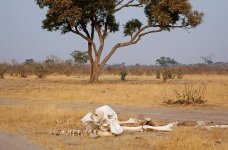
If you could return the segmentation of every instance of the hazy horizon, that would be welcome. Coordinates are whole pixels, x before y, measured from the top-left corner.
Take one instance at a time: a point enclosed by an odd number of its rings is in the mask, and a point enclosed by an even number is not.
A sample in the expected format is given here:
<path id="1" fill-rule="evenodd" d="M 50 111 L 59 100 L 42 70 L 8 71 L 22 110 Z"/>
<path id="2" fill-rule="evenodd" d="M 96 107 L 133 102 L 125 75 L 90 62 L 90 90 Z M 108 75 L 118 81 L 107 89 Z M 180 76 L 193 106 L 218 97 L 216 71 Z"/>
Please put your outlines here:
<path id="1" fill-rule="evenodd" d="M 204 23 L 195 29 L 189 30 L 190 33 L 180 29 L 169 32 L 165 32 L 147 36 L 138 43 L 140 44 L 119 49 L 108 62 L 108 64 L 119 64 L 124 62 L 128 65 L 133 65 L 137 63 L 146 65 L 155 64 L 155 60 L 162 56 L 170 57 L 183 64 L 192 64 L 201 62 L 201 56 L 207 56 L 212 55 L 214 62 L 228 62 L 228 29 L 226 26 L 228 23 L 228 18 L 224 16 L 227 12 L 226 7 L 228 5 L 228 1 L 224 0 L 212 1 L 200 0 L 190 0 L 194 8 L 205 13 Z M 26 59 L 32 58 L 36 61 L 44 61 L 48 55 L 55 55 L 64 60 L 71 59 L 70 53 L 75 50 L 86 50 L 87 44 L 77 36 L 70 33 L 61 36 L 60 32 L 49 32 L 41 28 L 43 19 L 45 18 L 45 11 L 39 9 L 34 0 L 25 0 L 19 3 L 17 0 L 8 0 L 2 2 L 0 6 L 0 19 L 5 22 L 1 24 L 0 33 L 0 63 L 5 61 L 9 62 L 13 59 L 23 63 Z M 119 34 L 110 35 L 107 41 L 105 53 L 113 46 L 115 42 L 120 42 L 126 40 L 120 30 Z M 130 10 L 126 12 L 121 13 L 117 15 L 118 20 L 126 20 L 120 22 L 121 26 L 132 17 L 128 14 L 134 14 L 134 16 L 142 17 L 142 12 Z"/>

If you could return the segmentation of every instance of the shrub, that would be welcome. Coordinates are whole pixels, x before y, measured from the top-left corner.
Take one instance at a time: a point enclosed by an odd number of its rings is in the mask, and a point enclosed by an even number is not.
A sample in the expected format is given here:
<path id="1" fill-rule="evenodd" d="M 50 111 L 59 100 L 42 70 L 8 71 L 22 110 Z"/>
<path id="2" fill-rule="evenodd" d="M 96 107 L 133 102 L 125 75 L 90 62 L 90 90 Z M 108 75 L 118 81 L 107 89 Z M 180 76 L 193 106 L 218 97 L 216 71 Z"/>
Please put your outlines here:
<path id="1" fill-rule="evenodd" d="M 47 76 L 48 72 L 48 71 L 45 65 L 41 64 L 36 64 L 35 66 L 34 64 L 35 72 L 36 76 L 39 78 L 43 78 Z"/>
<path id="2" fill-rule="evenodd" d="M 159 70 L 157 70 L 155 74 L 156 78 L 156 79 L 160 79 L 161 74 Z"/>
<path id="3" fill-rule="evenodd" d="M 3 79 L 4 79 L 4 76 L 7 71 L 8 67 L 6 64 L 0 64 L 0 78 Z"/>
<path id="4" fill-rule="evenodd" d="M 164 68 L 161 73 L 163 81 L 164 82 L 168 81 L 166 80 L 169 79 L 174 79 L 176 75 L 175 74 L 175 73 L 173 69 L 165 68 Z"/>
<path id="5" fill-rule="evenodd" d="M 186 84 L 182 87 L 175 88 L 171 87 L 173 93 L 175 97 L 175 99 L 172 99 L 164 100 L 165 105 L 166 104 L 176 104 L 181 105 L 198 104 L 202 104 L 206 102 L 205 98 L 206 86 L 207 85 L 200 83 L 202 84 L 193 85 L 195 84 Z"/>
<path id="6" fill-rule="evenodd" d="M 17 71 L 21 78 L 27 78 L 27 74 L 26 67 L 25 65 L 21 65 L 17 66 Z"/>
<path id="7" fill-rule="evenodd" d="M 177 79 L 183 79 L 184 75 L 184 74 L 181 68 L 179 67 L 178 67 L 175 72 L 175 73 L 177 77 Z"/>
<path id="8" fill-rule="evenodd" d="M 121 80 L 124 81 L 127 75 L 127 71 L 125 70 L 124 70 L 120 72 Z"/>

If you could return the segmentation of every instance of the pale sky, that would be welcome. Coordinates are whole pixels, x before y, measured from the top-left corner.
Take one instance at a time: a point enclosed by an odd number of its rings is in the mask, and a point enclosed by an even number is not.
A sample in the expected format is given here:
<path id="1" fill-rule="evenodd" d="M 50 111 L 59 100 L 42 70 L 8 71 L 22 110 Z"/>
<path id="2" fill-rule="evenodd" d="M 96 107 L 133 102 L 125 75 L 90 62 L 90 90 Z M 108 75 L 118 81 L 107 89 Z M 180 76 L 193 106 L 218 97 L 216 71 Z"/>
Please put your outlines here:
<path id="1" fill-rule="evenodd" d="M 119 49 L 109 61 L 108 64 L 120 63 L 124 62 L 127 64 L 155 64 L 155 60 L 160 57 L 164 56 L 173 58 L 179 62 L 187 64 L 192 63 L 200 63 L 201 61 L 200 56 L 204 56 L 213 55 L 213 61 L 228 61 L 228 20 L 227 13 L 228 0 L 190 0 L 194 8 L 205 13 L 204 22 L 197 29 L 190 30 L 190 34 L 184 30 L 177 30 L 150 35 L 146 37 L 137 45 Z M 72 34 L 61 35 L 60 32 L 49 32 L 41 28 L 43 19 L 45 18 L 45 11 L 39 9 L 34 0 L 24 0 L 20 1 L 16 0 L 5 0 L 1 2 L 0 9 L 0 18 L 1 22 L 0 27 L 0 63 L 5 61 L 9 62 L 13 59 L 22 62 L 29 58 L 39 61 L 45 60 L 48 55 L 55 55 L 63 59 L 71 59 L 70 53 L 75 50 L 86 50 L 87 43 L 79 37 Z M 122 11 L 118 16 L 121 26 L 126 23 L 127 19 L 131 19 L 133 16 L 136 17 L 143 18 L 142 11 L 138 10 Z M 110 35 L 107 42 L 106 41 L 105 53 L 108 52 L 115 42 L 127 41 L 120 32 L 118 34 Z"/>

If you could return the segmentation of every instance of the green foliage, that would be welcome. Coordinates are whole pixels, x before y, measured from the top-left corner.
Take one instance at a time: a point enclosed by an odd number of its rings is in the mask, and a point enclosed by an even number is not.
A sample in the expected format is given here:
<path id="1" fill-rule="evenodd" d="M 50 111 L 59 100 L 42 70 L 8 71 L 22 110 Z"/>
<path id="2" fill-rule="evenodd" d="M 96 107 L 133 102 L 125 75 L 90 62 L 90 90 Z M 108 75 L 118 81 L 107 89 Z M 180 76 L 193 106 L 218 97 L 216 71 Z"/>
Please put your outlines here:
<path id="1" fill-rule="evenodd" d="M 75 63 L 78 64 L 83 65 L 81 64 L 86 64 L 89 59 L 88 56 L 88 52 L 83 52 L 76 50 L 72 52 L 71 55 L 73 58 Z"/>
<path id="2" fill-rule="evenodd" d="M 60 30 L 64 33 L 69 32 L 71 28 L 75 27 L 84 30 L 90 22 L 92 27 L 95 23 L 100 26 L 107 26 L 110 32 L 115 32 L 119 30 L 119 23 L 116 21 L 115 16 L 117 5 L 124 1 L 118 0 L 80 0 L 35 0 L 41 9 L 42 8 L 48 7 L 46 18 L 43 22 L 43 28 L 49 31 Z M 143 6 L 145 10 L 145 14 L 148 19 L 148 23 L 156 27 L 160 27 L 165 30 L 169 30 L 178 26 L 182 27 L 193 28 L 199 25 L 202 21 L 203 13 L 193 10 L 191 4 L 186 0 L 136 0 L 131 2 L 141 4 L 136 6 L 140 7 Z M 137 19 L 134 19 L 126 23 L 124 32 L 125 36 L 131 35 L 142 26 L 141 22 Z"/>
<path id="3" fill-rule="evenodd" d="M 26 59 L 24 63 L 24 65 L 30 65 L 34 63 L 34 60 L 32 59 Z"/>
<path id="4" fill-rule="evenodd" d="M 142 23 L 137 19 L 133 19 L 129 21 L 125 24 L 124 29 L 124 35 L 127 36 L 131 36 L 132 37 L 134 33 L 135 33 L 142 27 Z"/>
<path id="5" fill-rule="evenodd" d="M 114 32 L 118 31 L 119 27 L 119 25 L 116 21 L 114 16 L 113 13 L 115 6 L 116 0 L 92 0 L 94 1 L 88 0 L 36 0 L 37 4 L 42 8 L 47 7 L 49 10 L 46 15 L 46 19 L 43 22 L 43 28 L 49 30 L 47 31 L 60 30 L 64 33 L 69 32 L 69 28 L 74 27 L 84 30 L 90 22 L 96 22 L 99 26 L 103 26 L 107 21 L 107 26 L 110 32 Z"/>
<path id="6" fill-rule="evenodd" d="M 194 28 L 203 22 L 202 21 L 203 13 L 193 10 L 191 5 L 188 0 L 149 0 L 151 1 L 146 1 L 148 2 L 145 8 L 145 13 L 148 19 L 148 23 L 156 27 L 160 27 L 164 29 L 169 31 L 177 27 L 184 28 Z"/>
<path id="7" fill-rule="evenodd" d="M 161 57 L 160 58 L 156 60 L 156 64 L 162 67 L 166 67 L 171 66 L 178 65 L 179 63 L 173 59 L 172 59 L 169 57 L 163 57 L 165 56 Z"/>

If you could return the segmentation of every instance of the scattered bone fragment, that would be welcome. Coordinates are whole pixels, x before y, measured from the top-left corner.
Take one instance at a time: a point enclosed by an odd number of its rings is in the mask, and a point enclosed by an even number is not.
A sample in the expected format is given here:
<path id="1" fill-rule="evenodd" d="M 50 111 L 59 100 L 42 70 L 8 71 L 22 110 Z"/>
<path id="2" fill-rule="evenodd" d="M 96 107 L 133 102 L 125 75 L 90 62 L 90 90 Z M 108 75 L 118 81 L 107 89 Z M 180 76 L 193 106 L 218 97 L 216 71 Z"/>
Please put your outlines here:
<path id="1" fill-rule="evenodd" d="M 204 128 L 209 130 L 213 128 L 219 128 L 224 129 L 228 128 L 228 125 L 208 125 L 210 126 L 206 125 L 207 124 L 203 121 L 198 121 L 196 126 L 194 127 L 197 128 Z"/>

